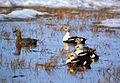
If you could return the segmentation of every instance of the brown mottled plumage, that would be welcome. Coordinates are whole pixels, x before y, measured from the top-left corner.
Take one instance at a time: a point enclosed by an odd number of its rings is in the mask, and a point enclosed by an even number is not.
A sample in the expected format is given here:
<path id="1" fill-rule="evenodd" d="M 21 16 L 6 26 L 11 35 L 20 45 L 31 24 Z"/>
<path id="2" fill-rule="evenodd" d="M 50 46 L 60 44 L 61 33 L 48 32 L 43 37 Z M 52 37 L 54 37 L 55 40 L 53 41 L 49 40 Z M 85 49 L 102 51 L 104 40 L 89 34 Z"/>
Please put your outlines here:
<path id="1" fill-rule="evenodd" d="M 36 47 L 37 43 L 37 40 L 36 39 L 26 38 L 22 38 L 21 35 L 21 31 L 20 30 L 16 30 L 12 33 L 15 33 L 17 37 L 16 40 L 16 46 L 17 52 L 15 53 L 14 54 L 18 56 L 20 55 L 21 49 L 23 47 L 29 47 L 27 48 L 32 47 Z"/>
<path id="2" fill-rule="evenodd" d="M 94 53 L 96 50 L 97 49 L 93 49 L 88 47 L 84 47 L 83 51 L 86 52 Z"/>
<path id="3" fill-rule="evenodd" d="M 16 44 L 18 44 L 22 46 L 22 47 L 33 46 L 37 44 L 37 40 L 36 39 L 26 38 L 22 38 L 21 35 L 21 31 L 20 30 L 16 30 L 13 32 L 17 34 Z"/>

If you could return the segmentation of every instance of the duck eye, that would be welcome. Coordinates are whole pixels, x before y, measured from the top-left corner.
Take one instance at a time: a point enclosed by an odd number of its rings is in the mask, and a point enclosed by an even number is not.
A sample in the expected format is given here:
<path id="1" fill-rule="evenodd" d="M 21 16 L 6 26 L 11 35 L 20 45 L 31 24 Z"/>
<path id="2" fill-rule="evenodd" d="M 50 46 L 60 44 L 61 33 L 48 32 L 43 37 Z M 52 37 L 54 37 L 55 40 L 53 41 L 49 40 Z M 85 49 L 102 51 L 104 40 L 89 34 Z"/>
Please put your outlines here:
<path id="1" fill-rule="evenodd" d="M 71 57 L 74 57 L 72 54 Z"/>

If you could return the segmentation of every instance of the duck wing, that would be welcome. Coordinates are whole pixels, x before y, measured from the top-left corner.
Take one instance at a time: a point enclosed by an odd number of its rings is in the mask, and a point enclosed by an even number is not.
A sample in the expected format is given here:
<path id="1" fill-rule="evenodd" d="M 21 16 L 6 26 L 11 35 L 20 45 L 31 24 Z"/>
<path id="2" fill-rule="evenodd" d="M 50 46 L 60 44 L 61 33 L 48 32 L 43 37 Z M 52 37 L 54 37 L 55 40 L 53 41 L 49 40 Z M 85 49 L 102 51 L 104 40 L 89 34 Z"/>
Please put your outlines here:
<path id="1" fill-rule="evenodd" d="M 77 59 L 90 60 L 91 60 L 91 59 L 95 61 L 97 61 L 99 58 L 99 56 L 94 53 L 86 52 L 83 52 L 79 53 L 77 57 L 79 58 Z"/>
<path id="2" fill-rule="evenodd" d="M 90 55 L 92 55 L 88 52 L 82 52 L 78 54 L 77 57 L 83 59 L 87 60 L 90 59 Z"/>
<path id="3" fill-rule="evenodd" d="M 72 37 L 68 38 L 68 40 L 62 42 L 71 43 L 75 43 L 76 45 L 75 38 L 76 37 Z"/>
<path id="4" fill-rule="evenodd" d="M 91 64 L 91 61 L 87 59 L 78 58 L 74 58 L 76 59 L 71 60 L 71 63 L 75 63 L 80 66 L 85 66 L 83 65 Z"/>
<path id="5" fill-rule="evenodd" d="M 86 40 L 84 37 L 81 37 L 76 36 L 68 38 L 70 39 L 74 39 L 78 38 Z"/>
<path id="6" fill-rule="evenodd" d="M 75 36 L 73 37 L 68 38 L 69 42 L 70 40 L 76 42 L 74 43 L 78 43 L 74 40 L 79 39 L 80 41 L 80 43 L 85 43 L 86 40 L 88 40 L 82 37 Z"/>
<path id="7" fill-rule="evenodd" d="M 25 46 L 27 46 L 36 45 L 38 40 L 29 38 L 22 38 L 20 42 L 20 45 Z"/>

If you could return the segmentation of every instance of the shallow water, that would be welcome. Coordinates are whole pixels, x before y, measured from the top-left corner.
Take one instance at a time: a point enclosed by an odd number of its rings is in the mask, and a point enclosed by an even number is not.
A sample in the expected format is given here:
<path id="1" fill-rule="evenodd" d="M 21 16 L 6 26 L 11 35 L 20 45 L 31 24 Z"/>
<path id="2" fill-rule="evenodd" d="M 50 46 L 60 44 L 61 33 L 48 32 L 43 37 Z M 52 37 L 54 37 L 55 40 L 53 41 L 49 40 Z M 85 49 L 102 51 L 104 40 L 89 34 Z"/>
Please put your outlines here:
<path id="1" fill-rule="evenodd" d="M 2 21 L 0 23 L 0 77 L 0 82 L 3 83 L 12 83 L 16 82 L 23 83 L 34 83 L 32 82 L 39 83 L 68 83 L 66 82 L 73 83 L 94 83 L 99 82 L 99 83 L 103 82 L 112 83 L 118 83 L 120 79 L 120 48 L 120 27 L 116 28 L 113 28 L 101 26 L 94 26 L 94 23 L 98 22 L 105 19 L 115 18 L 119 18 L 120 14 L 116 13 L 112 13 L 106 10 L 95 11 L 93 10 L 86 10 L 64 9 L 50 9 L 45 8 L 41 9 L 36 10 L 43 11 L 56 15 L 42 16 L 41 16 L 36 19 L 32 20 Z M 74 71 L 72 72 L 74 73 L 68 74 L 67 70 L 67 66 L 63 64 L 65 64 L 67 53 L 66 55 L 65 49 L 69 49 L 69 51 L 73 51 L 75 45 L 71 45 L 63 44 L 62 39 L 63 35 L 64 37 L 65 32 L 59 30 L 62 26 L 63 25 L 67 25 L 70 27 L 71 35 L 75 36 L 79 36 L 87 38 L 86 45 L 92 48 L 96 48 L 96 54 L 100 57 L 98 61 L 96 62 L 92 62 L 90 66 L 91 66 L 91 68 L 83 71 Z M 21 54 L 15 55 L 18 51 L 16 47 L 16 41 L 14 40 L 7 40 L 4 38 L 16 39 L 16 35 L 12 33 L 16 29 L 20 29 L 22 33 L 22 37 L 24 38 L 28 38 L 28 37 L 40 40 L 37 43 L 37 47 L 27 47 L 21 48 L 20 53 Z M 46 63 L 50 63 L 53 65 L 63 65 L 65 66 L 54 67 L 50 67 L 44 68 L 46 67 L 42 66 L 36 64 L 44 64 Z M 69 48 L 67 47 L 63 47 L 65 46 L 69 46 Z"/>

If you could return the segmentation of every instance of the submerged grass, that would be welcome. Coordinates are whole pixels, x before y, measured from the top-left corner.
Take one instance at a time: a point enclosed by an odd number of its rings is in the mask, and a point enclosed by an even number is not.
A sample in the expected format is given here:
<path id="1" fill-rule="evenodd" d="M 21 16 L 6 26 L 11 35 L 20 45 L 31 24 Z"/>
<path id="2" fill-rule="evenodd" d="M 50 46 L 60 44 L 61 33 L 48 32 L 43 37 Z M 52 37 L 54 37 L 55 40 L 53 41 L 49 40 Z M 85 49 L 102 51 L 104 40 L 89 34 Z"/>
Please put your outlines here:
<path id="1" fill-rule="evenodd" d="M 8 62 L 8 66 L 10 66 L 15 73 L 16 68 L 17 69 L 24 69 L 25 68 L 26 60 L 24 59 L 19 60 L 21 59 L 16 59 L 14 60 L 9 63 Z"/>

